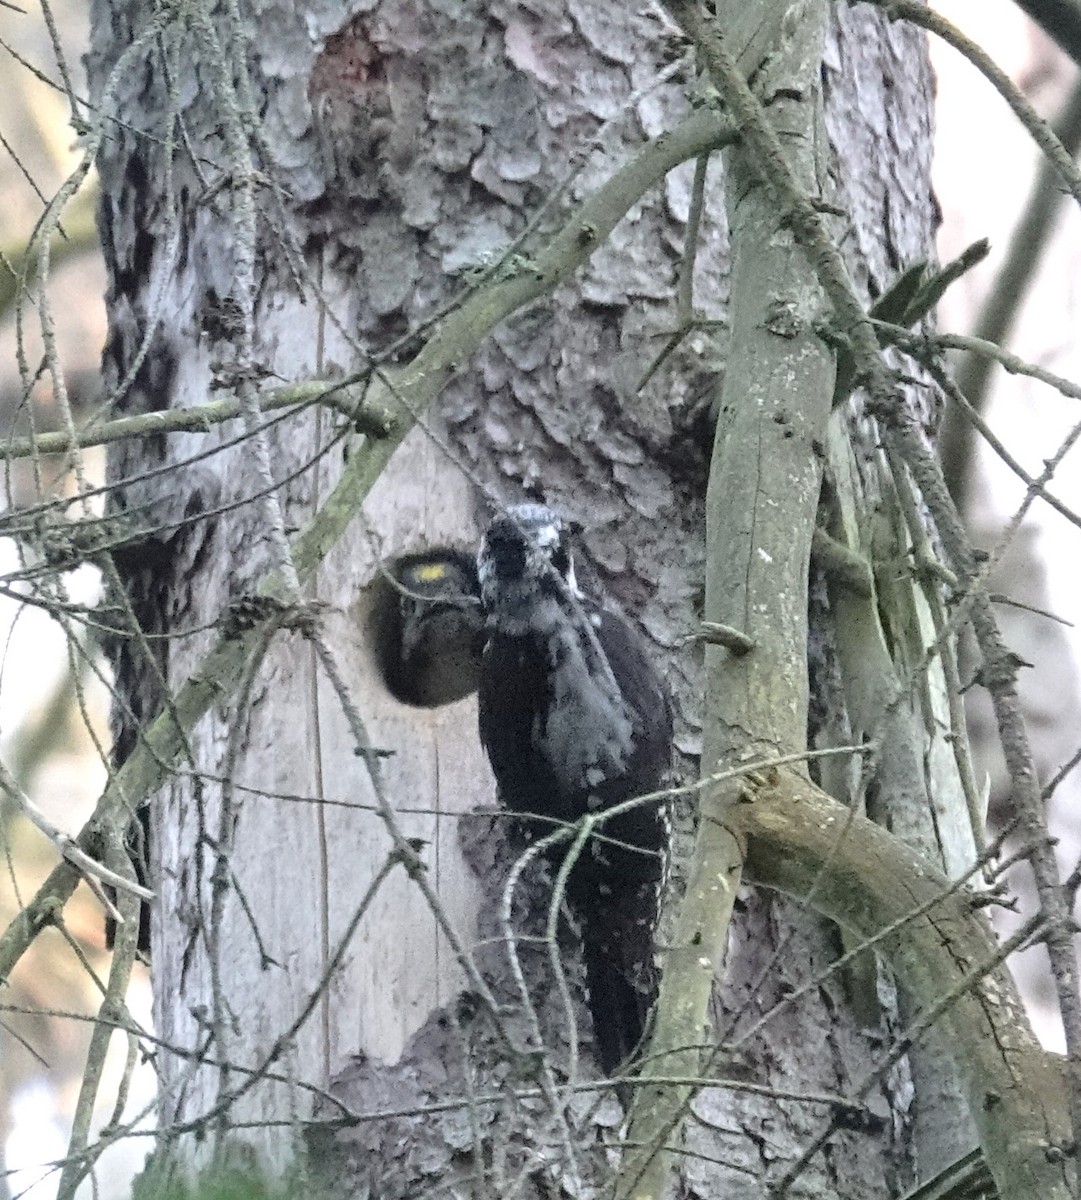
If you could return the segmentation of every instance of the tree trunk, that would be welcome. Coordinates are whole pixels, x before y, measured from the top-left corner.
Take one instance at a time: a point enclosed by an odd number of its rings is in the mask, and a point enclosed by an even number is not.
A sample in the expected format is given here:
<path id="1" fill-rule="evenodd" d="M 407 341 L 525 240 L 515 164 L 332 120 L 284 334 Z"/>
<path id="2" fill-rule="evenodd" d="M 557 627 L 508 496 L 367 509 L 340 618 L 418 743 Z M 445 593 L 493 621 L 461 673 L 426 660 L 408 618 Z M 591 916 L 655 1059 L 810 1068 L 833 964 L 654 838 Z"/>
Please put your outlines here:
<path id="1" fill-rule="evenodd" d="M 126 443 L 110 459 L 115 502 L 137 531 L 120 563 L 135 616 L 150 639 L 120 650 L 121 754 L 221 637 L 237 637 L 269 611 L 259 581 L 276 571 L 279 627 L 260 658 L 193 730 L 178 772 L 151 802 L 154 967 L 163 1142 L 189 1166 L 243 1139 L 276 1171 L 313 1146 L 333 1191 L 391 1196 L 451 1194 L 487 1166 L 497 1180 L 548 1169 L 526 1157 L 540 1143 L 566 1179 L 602 1175 L 619 1116 L 611 1101 L 560 1106 L 511 1096 L 511 1085 L 545 1091 L 552 1081 L 525 1050 L 532 1028 L 506 961 L 497 914 L 509 851 L 498 822 L 460 818 L 495 799 L 475 730 L 474 699 L 427 710 L 392 698 L 375 663 L 372 610 L 381 561 L 424 546 L 473 546 L 487 507 L 536 490 L 581 518 L 593 567 L 645 631 L 676 692 L 681 766 L 690 778 L 701 749 L 703 667 L 686 639 L 701 618 L 706 483 L 725 337 L 694 331 L 639 388 L 680 317 L 675 304 L 695 166 L 689 160 L 639 201 L 575 279 L 494 330 L 398 448 L 344 535 L 292 591 L 282 543 L 313 520 L 361 447 L 334 411 L 313 405 L 274 424 L 256 440 L 231 425 Z M 683 43 L 653 10 L 597 0 L 469 5 L 264 3 L 253 9 L 179 12 L 111 79 L 119 54 L 147 30 L 145 4 L 95 0 L 90 68 L 95 90 L 117 117 L 100 154 L 111 326 L 105 366 L 124 413 L 204 404 L 213 394 L 362 370 L 373 353 L 392 371 L 416 354 L 429 320 L 466 284 L 529 271 L 536 245 L 643 144 L 683 118 L 696 85 L 687 67 L 656 81 Z M 931 253 L 929 73 L 921 34 L 840 4 L 825 35 L 817 186 L 850 217 L 849 268 L 863 295 L 880 295 L 903 265 Z M 917 1054 L 873 1091 L 862 1120 L 840 1130 L 800 1177 L 797 1194 L 863 1197 L 898 1189 L 921 1167 L 930 1173 L 969 1147 L 970 1136 L 948 1072 Z M 821 577 L 812 579 L 811 729 L 820 745 L 855 740 L 877 729 L 890 680 L 932 636 L 912 585 L 882 589 L 875 628 Z M 711 1087 L 699 1098 L 682 1171 L 688 1196 L 756 1195 L 795 1160 L 824 1117 L 820 1107 L 752 1092 Z M 869 1070 L 884 1034 L 832 976 L 741 1047 L 738 1074 L 774 1088 L 840 1094 Z M 943 683 L 936 676 L 894 719 L 901 738 L 869 805 L 950 869 L 970 854 L 943 712 Z M 717 1012 L 732 1038 L 839 954 L 837 928 L 765 893 L 741 892 Z M 828 447 L 834 536 L 859 552 L 894 558 L 909 544 L 902 506 L 887 483 L 871 422 L 833 423 Z M 694 278 L 695 315 L 723 323 L 730 280 L 722 162 L 711 159 Z M 542 948 L 521 948 L 522 964 L 553 1063 L 569 1053 L 565 1015 Z M 548 196 L 539 239 L 500 260 Z M 917 820 L 915 795 L 934 798 L 940 840 Z M 317 623 L 344 685 L 339 690 L 309 635 Z M 363 755 L 343 694 L 353 701 L 378 759 Z M 337 1117 L 403 1109 L 407 1115 L 334 1127 Z M 523 921 L 544 913 L 540 881 L 531 881 Z M 830 790 L 852 802 L 854 780 L 842 771 Z M 588 1017 L 576 999 L 589 1078 Z M 480 974 L 472 977 L 447 932 L 452 930 Z M 465 1095 L 471 1106 L 415 1112 Z M 508 1011 L 493 1019 L 484 988 Z"/>

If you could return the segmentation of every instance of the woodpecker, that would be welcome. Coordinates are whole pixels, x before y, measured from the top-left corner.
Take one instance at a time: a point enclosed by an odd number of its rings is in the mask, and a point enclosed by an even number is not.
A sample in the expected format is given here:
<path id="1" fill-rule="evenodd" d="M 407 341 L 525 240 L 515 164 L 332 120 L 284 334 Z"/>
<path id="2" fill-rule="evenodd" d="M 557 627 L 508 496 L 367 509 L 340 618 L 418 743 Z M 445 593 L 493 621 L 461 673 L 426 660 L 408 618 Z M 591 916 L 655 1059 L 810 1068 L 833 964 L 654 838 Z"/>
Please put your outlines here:
<path id="1" fill-rule="evenodd" d="M 486 531 L 478 555 L 478 572 L 487 633 L 479 680 L 479 730 L 505 807 L 522 815 L 531 838 L 663 787 L 671 762 L 672 712 L 669 694 L 638 633 L 609 600 L 583 592 L 575 577 L 570 526 L 545 505 L 521 504 L 496 517 Z M 668 822 L 662 805 L 648 802 L 600 825 L 570 871 L 565 895 L 581 936 L 596 1055 L 603 1071 L 610 1076 L 633 1055 L 642 1038 L 657 992 L 653 939 L 668 847 Z M 554 852 L 561 860 L 569 841 Z"/>

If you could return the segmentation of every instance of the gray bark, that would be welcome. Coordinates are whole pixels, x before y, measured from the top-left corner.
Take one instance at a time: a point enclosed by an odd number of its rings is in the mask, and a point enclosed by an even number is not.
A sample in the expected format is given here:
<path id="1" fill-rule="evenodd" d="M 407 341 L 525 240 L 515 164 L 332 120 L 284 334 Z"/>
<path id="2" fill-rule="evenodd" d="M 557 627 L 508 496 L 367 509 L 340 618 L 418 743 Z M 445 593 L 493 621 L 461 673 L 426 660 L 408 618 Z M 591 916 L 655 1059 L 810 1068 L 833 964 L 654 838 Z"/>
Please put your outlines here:
<path id="1" fill-rule="evenodd" d="M 206 1158 L 184 1131 L 243 1138 L 276 1170 L 293 1163 L 304 1121 L 341 1115 L 325 1092 L 365 1113 L 502 1090 L 500 1105 L 371 1123 L 309 1136 L 331 1190 L 407 1196 L 468 1186 L 476 1143 L 498 1144 L 512 1179 L 531 1137 L 559 1138 L 538 1107 L 511 1101 L 506 1084 L 534 1085 L 530 1062 L 508 1062 L 483 1006 L 460 999 L 465 976 L 413 880 L 397 866 L 377 894 L 310 1016 L 283 1047 L 275 1044 L 325 976 L 330 955 L 391 849 L 363 760 L 312 649 L 297 633 L 279 633 L 245 692 L 201 721 L 188 764 L 152 804 L 156 905 L 153 957 L 162 1078 L 161 1126 L 189 1164 Z M 217 31 L 248 66 L 261 120 L 255 160 L 280 191 L 258 190 L 256 361 L 285 380 L 350 369 L 430 317 L 470 272 L 496 260 L 570 169 L 578 170 L 550 217 L 551 222 L 687 109 L 680 75 L 620 110 L 661 68 L 674 46 L 654 13 L 600 0 L 454 5 L 328 3 L 255 3 Z M 473 540 L 482 496 L 508 501 L 535 487 L 585 520 L 587 548 L 602 579 L 636 617 L 668 668 L 680 715 L 679 749 L 688 767 L 700 750 L 701 661 L 683 642 L 699 615 L 710 402 L 724 345 L 702 333 L 691 336 L 639 393 L 636 386 L 670 330 L 693 163 L 636 206 L 570 288 L 501 326 L 446 390 L 432 419 L 409 435 L 309 594 L 374 745 L 392 751 L 381 772 L 405 836 L 420 839 L 427 875 L 466 947 L 500 933 L 491 919 L 508 853 L 494 826 L 457 818 L 494 799 L 469 700 L 431 712 L 397 704 L 381 685 L 365 636 L 378 560 L 420 546 Z M 100 160 L 112 323 L 105 365 L 115 385 L 150 348 L 118 408 L 126 412 L 196 404 L 229 375 L 242 295 L 236 275 L 237 215 L 208 34 L 177 24 L 164 33 L 169 75 L 154 52 L 118 81 L 118 118 Z M 262 488 L 247 443 L 228 447 L 229 429 L 139 442 L 112 454 L 111 473 L 126 509 L 156 528 L 123 570 L 143 628 L 191 635 L 155 643 L 156 669 L 134 648 L 122 652 L 119 677 L 131 708 L 120 747 L 162 702 L 156 668 L 173 690 L 197 668 L 223 612 L 268 568 L 265 509 L 247 501 Z M 867 294 L 883 291 L 900 265 L 930 252 L 928 69 L 921 37 L 843 4 L 835 10 L 823 70 L 835 197 L 851 214 L 850 270 Z M 688 1196 L 753 1195 L 797 1155 L 822 1118 L 812 1106 L 711 1088 L 683 1175 Z M 870 1064 L 882 1034 L 861 1028 L 837 979 L 814 991 L 745 1049 L 756 1082 L 836 1092 Z M 745 1004 L 760 1013 L 837 955 L 835 928 L 750 891 L 741 898 L 720 1007 L 722 1022 Z M 879 1195 L 912 1175 L 911 1087 L 905 1075 L 884 1082 L 863 1129 L 842 1129 L 793 1194 Z M 271 430 L 272 462 L 290 524 L 301 524 L 324 500 L 341 467 L 340 444 L 302 471 L 331 434 L 329 417 L 310 411 Z M 724 321 L 728 262 L 719 163 L 712 164 L 695 281 L 698 314 Z M 145 18 L 145 5 L 96 0 L 90 68 L 97 90 Z M 618 1113 L 574 1107 L 585 1178 L 602 1171 Z M 857 506 L 879 495 L 872 431 L 857 424 L 851 450 Z M 198 170 L 182 140 L 167 172 L 166 150 L 131 129 L 166 131 L 170 79 Z M 563 1010 L 550 986 L 537 1015 L 555 1060 L 566 1051 Z M 502 952 L 488 943 L 477 955 L 497 1000 L 516 998 Z M 164 475 L 133 478 L 211 447 L 216 455 Z M 811 676 L 839 729 L 844 698 Z M 529 979 L 547 981 L 543 953 L 522 954 Z M 968 1148 L 938 1116 L 947 1141 L 931 1158 Z M 506 1019 L 513 1039 L 528 1036 L 519 1011 Z M 247 1079 L 273 1050 L 272 1078 Z M 782 941 L 782 963 L 757 982 Z M 212 1039 L 201 1065 L 189 1056 Z"/>

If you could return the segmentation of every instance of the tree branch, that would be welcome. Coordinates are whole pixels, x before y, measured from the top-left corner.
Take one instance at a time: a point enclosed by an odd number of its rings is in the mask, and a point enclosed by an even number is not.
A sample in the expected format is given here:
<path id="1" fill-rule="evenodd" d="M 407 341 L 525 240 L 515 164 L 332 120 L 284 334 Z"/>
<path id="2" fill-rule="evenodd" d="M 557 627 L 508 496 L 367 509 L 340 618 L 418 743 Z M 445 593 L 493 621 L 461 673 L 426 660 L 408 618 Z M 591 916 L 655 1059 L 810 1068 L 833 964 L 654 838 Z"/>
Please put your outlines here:
<path id="1" fill-rule="evenodd" d="M 1081 1139 L 1081 1011 L 1069 915 L 1059 884 L 1028 739 L 1020 713 L 1013 673 L 970 547 L 936 464 L 882 357 L 871 321 L 852 288 L 842 259 L 809 195 L 808 181 L 794 171 L 759 103 L 747 86 L 724 42 L 724 20 L 707 21 L 695 0 L 666 0 L 666 7 L 693 38 L 712 81 L 735 116 L 750 170 L 765 186 L 759 190 L 772 206 L 769 225 L 775 241 L 759 255 L 776 248 L 778 218 L 786 221 L 828 297 L 855 364 L 856 378 L 869 391 L 868 411 L 882 423 L 887 440 L 908 467 L 936 521 L 945 546 L 973 603 L 974 624 L 1026 839 L 1034 848 L 1031 855 L 1066 1035 L 1070 1074 L 1071 1120 L 1075 1142 Z M 670 958 L 661 988 L 655 1044 L 662 1053 L 668 1046 L 667 1025 L 690 1030 L 701 1017 L 703 978 L 723 944 L 740 857 L 733 831 L 713 818 L 739 798 L 730 793 L 703 804 L 702 829 L 692 868 L 692 879 L 680 918 L 680 934 L 695 933 L 687 921 L 703 917 L 708 897 L 698 889 L 704 881 L 712 888 L 713 909 L 707 924 L 698 926 L 698 967 Z M 987 1110 L 1004 1102 L 991 1086 L 980 1090 L 978 1078 L 969 1078 L 969 1096 L 983 1106 L 972 1111 L 982 1133 L 985 1154 L 1002 1194 L 1064 1197 L 1073 1193 L 1061 1161 L 1049 1169 L 1046 1127 L 1042 1145 L 1025 1116 L 1045 1101 L 1042 1091 L 1011 1091 L 1023 1152 L 1019 1154 L 1017 1138 Z M 777 729 L 777 710 L 770 705 L 781 693 L 791 703 L 798 690 L 779 688 L 775 670 L 763 670 L 758 653 L 728 665 L 721 678 L 716 651 L 707 660 L 707 740 L 703 763 L 708 770 L 719 743 L 745 729 L 766 737 Z M 707 500 L 707 550 L 709 564 L 706 617 L 743 628 L 762 645 L 773 634 L 738 613 L 714 610 L 710 603 L 727 584 L 749 596 L 757 559 L 744 544 L 724 541 L 724 511 L 770 511 L 729 497 L 718 515 Z M 652 1158 L 625 1163 L 621 1194 L 660 1196 L 664 1188 L 667 1156 L 660 1151 L 686 1100 L 678 1095 L 670 1098 L 666 1125 L 655 1099 L 632 1119 L 631 1135 Z M 1081 179 L 1056 138 L 1038 121 L 1032 131 L 1081 199 Z M 725 378 L 760 400 L 756 405 L 733 404 L 734 421 L 747 411 L 767 407 L 760 384 L 747 388 L 747 379 L 758 379 L 753 363 L 735 366 L 731 358 Z M 806 604 L 805 559 L 773 590 L 788 593 L 794 605 Z M 1010 1041 L 1022 1057 L 1038 1053 L 1019 1005 L 1010 1013 L 1018 1028 Z M 770 325 L 757 313 L 759 324 L 746 331 L 733 324 L 732 353 L 736 356 L 755 333 L 764 338 Z M 782 613 L 781 639 L 799 666 L 804 666 L 805 645 L 788 645 L 795 619 L 791 611 Z M 740 667 L 752 661 L 759 672 L 758 691 L 740 694 Z M 913 989 L 918 996 L 925 990 L 918 963 L 903 961 L 901 975 L 914 971 Z M 738 208 L 731 216 L 733 250 L 741 252 L 746 234 L 737 235 Z M 885 5 L 891 16 L 920 7 L 901 0 Z M 1031 1081 L 1037 1070 L 1029 1063 L 1028 1070 L 1013 1069 L 1012 1089 L 1020 1078 Z M 757 525 L 754 540 L 762 558 L 773 558 L 773 543 L 762 546 Z M 1047 1104 L 1056 1103 L 1060 1081 L 1047 1079 Z M 977 1057 L 961 1065 L 978 1072 L 993 1065 Z M 798 389 L 803 406 L 814 401 L 818 389 Z M 733 318 L 744 316 L 733 277 Z M 1027 1190 L 1018 1186 L 1035 1179 L 1047 1185 Z M 817 886 L 837 887 L 827 871 Z M 677 953 L 685 955 L 694 943 L 677 942 Z M 678 1044 L 685 1046 L 699 1039 L 685 1035 Z M 728 430 L 718 429 L 718 451 Z M 737 463 L 733 478 L 749 472 Z M 785 492 L 768 498 L 784 505 Z M 774 293 L 784 296 L 788 288 L 778 283 Z M 648 1131 L 648 1139 L 635 1136 L 639 1127 Z M 770 456 L 762 452 L 758 471 Z M 715 452 L 713 470 L 723 460 Z"/>
<path id="2" fill-rule="evenodd" d="M 81 874 L 105 883 L 118 890 L 128 891 L 145 900 L 153 900 L 153 892 L 109 868 L 83 851 L 67 833 L 54 825 L 22 789 L 4 763 L 0 760 L 0 789 L 9 799 L 18 811 L 52 843 L 60 857 L 70 862 Z"/>
<path id="3" fill-rule="evenodd" d="M 243 414 L 240 400 L 233 396 L 194 407 L 149 412 L 88 427 L 80 431 L 74 443 L 66 431 L 44 433 L 28 438 L 19 438 L 0 443 L 0 461 L 67 452 L 72 449 L 111 444 L 117 441 L 172 432 L 207 432 L 217 424 L 241 418 Z M 367 376 L 357 379 L 303 381 L 272 390 L 259 398 L 259 411 L 270 412 L 285 408 L 324 404 L 347 417 L 359 432 L 378 438 L 391 432 L 395 419 L 391 412 L 367 399 Z"/>
<path id="4" fill-rule="evenodd" d="M 1050 161 L 1043 159 L 1023 211 L 1012 232 L 1006 257 L 988 288 L 984 302 L 974 324 L 974 336 L 985 343 L 1005 343 L 1038 268 L 1063 201 L 1057 171 Z M 947 409 L 937 448 L 958 509 L 965 511 L 973 460 L 973 427 L 951 408 Z M 978 411 L 984 407 L 994 359 L 974 348 L 967 351 L 957 368 L 957 387 Z M 1055 120 L 1054 127 L 1068 153 L 1075 157 L 1081 147 L 1081 85 L 1076 86 Z"/>
<path id="5" fill-rule="evenodd" d="M 1039 1199 L 1069 1196 L 1066 1164 L 1071 1132 L 1060 1067 L 1035 1041 L 995 937 L 967 890 L 958 891 L 929 863 L 880 826 L 842 806 L 788 768 L 768 772 L 768 781 L 745 791 L 745 801 L 729 813 L 730 832 L 747 846 L 747 872 L 757 883 L 803 898 L 813 891 L 812 907 L 862 938 L 871 939 L 922 906 L 926 911 L 877 943 L 923 1012 L 931 1011 L 948 995 L 958 994 L 937 1018 L 966 1088 L 969 1105 L 1001 1197 Z M 995 963 L 983 976 L 974 967 Z"/>
<path id="6" fill-rule="evenodd" d="M 55 268 L 83 254 L 101 250 L 94 217 L 98 198 L 97 187 L 86 187 L 78 192 L 69 206 L 62 225 L 57 221 L 57 239 L 50 252 L 51 265 Z M 27 243 L 23 240 L 18 243 L 0 248 L 0 320 L 6 318 L 21 289 L 26 289 L 38 276 L 38 256 L 28 253 Z"/>
<path id="7" fill-rule="evenodd" d="M 971 62 L 999 93 L 1028 131 L 1033 139 L 1052 165 L 1062 185 L 1077 202 L 1081 204 L 1081 174 L 1071 155 L 1050 125 L 1042 119 L 1023 94 L 985 50 L 936 12 L 915 0 L 866 0 L 881 9 L 889 20 L 906 20 L 929 31 L 949 44 Z"/>
<path id="8" fill-rule="evenodd" d="M 695 0 L 664 0 L 667 9 L 695 43 L 712 81 L 741 128 L 741 144 L 725 156 L 732 263 L 730 290 L 731 335 L 706 501 L 706 621 L 741 631 L 755 648 L 742 656 L 707 642 L 703 775 L 755 758 L 805 749 L 807 712 L 807 573 L 822 471 L 813 447 L 824 442 L 835 381 L 834 359 L 809 316 L 824 303 L 815 273 L 802 249 L 777 229 L 793 212 L 762 179 L 758 158 L 769 155 L 787 176 L 786 161 L 794 162 L 806 187 L 818 191 L 815 138 L 821 128 L 819 67 L 828 6 L 807 4 L 767 68 L 779 91 L 767 122 L 745 80 L 732 39 L 730 19 L 775 29 L 788 4 L 720 5 L 715 23 L 709 23 Z M 671 1150 L 696 1089 L 662 1082 L 660 1076 L 696 1075 L 709 1028 L 708 1005 L 725 946 L 742 867 L 742 851 L 725 818 L 742 795 L 743 780 L 735 779 L 703 790 L 698 833 L 672 946 L 666 952 L 653 1034 L 632 1115 L 617 1197 L 661 1197 L 667 1189 Z"/>
<path id="9" fill-rule="evenodd" d="M 1059 882 L 1057 864 L 1050 844 L 1037 775 L 1015 683 L 1016 670 L 1003 641 L 972 550 L 937 463 L 894 384 L 875 337 L 873 326 L 851 287 L 840 253 L 829 238 L 821 214 L 815 210 L 790 172 L 780 148 L 770 143 L 769 127 L 749 90 L 744 105 L 733 108 L 741 127 L 741 143 L 753 152 L 754 168 L 762 175 L 819 277 L 838 318 L 856 366 L 856 377 L 867 387 L 869 412 L 883 425 L 884 434 L 911 471 L 938 528 L 945 549 L 972 601 L 974 631 L 984 660 L 984 675 L 992 698 L 1017 810 L 1022 816 L 1021 833 L 1033 847 L 1031 858 L 1040 904 L 1049 928 L 1047 943 L 1066 1040 L 1074 1141 L 1081 1144 L 1081 996 L 1078 992 L 1072 918 Z M 1005 1141 L 983 1146 L 996 1181 L 1012 1179 L 1017 1169 L 1011 1146 Z M 725 79 L 729 67 L 715 51 L 714 39 L 699 43 L 714 81 Z M 898 0 L 890 12 L 916 8 L 904 0 Z M 1066 166 L 1071 179 L 1077 174 L 1071 159 Z M 688 0 L 680 0 L 680 6 L 697 13 Z M 1014 1194 L 1000 1183 L 1004 1195 Z M 1050 135 L 1063 156 L 1061 144 Z"/>

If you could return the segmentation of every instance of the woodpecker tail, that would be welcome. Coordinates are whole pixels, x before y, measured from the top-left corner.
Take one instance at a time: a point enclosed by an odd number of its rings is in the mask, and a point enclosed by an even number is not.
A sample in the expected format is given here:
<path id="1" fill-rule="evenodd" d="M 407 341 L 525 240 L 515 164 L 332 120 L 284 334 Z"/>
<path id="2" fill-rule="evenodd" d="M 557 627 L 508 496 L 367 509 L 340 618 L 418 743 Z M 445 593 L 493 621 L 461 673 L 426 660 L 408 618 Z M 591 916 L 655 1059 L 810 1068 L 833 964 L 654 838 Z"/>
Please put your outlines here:
<path id="1" fill-rule="evenodd" d="M 607 872 L 590 873 L 576 885 L 571 879 L 572 906 L 581 926 L 589 1006 L 592 1018 L 597 1059 L 605 1075 L 613 1075 L 643 1048 L 642 1043 L 657 993 L 657 972 L 654 960 L 654 934 L 657 913 L 658 883 L 656 878 L 628 880 Z"/>

